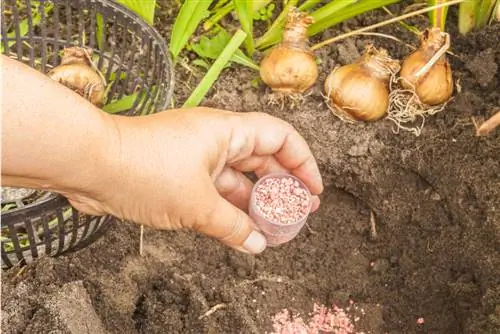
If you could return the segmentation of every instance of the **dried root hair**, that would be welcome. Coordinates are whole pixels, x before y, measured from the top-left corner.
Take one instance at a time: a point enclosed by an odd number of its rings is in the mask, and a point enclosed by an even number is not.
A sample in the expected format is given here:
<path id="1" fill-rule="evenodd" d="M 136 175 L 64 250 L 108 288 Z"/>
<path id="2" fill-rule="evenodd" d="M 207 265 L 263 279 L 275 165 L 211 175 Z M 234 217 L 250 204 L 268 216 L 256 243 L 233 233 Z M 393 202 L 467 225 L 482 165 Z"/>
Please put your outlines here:
<path id="1" fill-rule="evenodd" d="M 413 86 L 408 89 L 401 88 L 401 82 L 403 79 L 393 74 L 390 83 L 389 105 L 386 119 L 393 121 L 396 126 L 395 133 L 399 133 L 399 130 L 404 130 L 413 133 L 416 137 L 420 136 L 422 130 L 425 124 L 426 117 L 436 114 L 444 110 L 445 108 L 452 99 L 440 105 L 432 106 L 422 103 Z"/>
<path id="2" fill-rule="evenodd" d="M 286 107 L 292 109 L 299 106 L 303 104 L 308 96 L 312 94 L 312 89 L 308 94 L 274 91 L 270 92 L 267 96 L 267 105 L 278 106 L 281 111 Z"/>

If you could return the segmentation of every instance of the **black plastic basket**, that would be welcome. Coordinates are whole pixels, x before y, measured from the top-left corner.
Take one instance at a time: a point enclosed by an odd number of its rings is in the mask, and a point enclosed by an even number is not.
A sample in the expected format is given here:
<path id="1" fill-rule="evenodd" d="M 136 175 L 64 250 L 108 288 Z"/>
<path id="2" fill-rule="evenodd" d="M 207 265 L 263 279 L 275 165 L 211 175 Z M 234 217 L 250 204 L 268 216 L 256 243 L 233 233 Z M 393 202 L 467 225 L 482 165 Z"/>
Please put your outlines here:
<path id="1" fill-rule="evenodd" d="M 167 109 L 173 94 L 174 84 L 173 66 L 165 42 L 155 29 L 131 11 L 112 1 L 100 0 L 2 0 L 0 52 L 45 73 L 59 64 L 63 48 L 74 46 L 87 47 L 93 50 L 93 61 L 108 83 L 107 100 L 104 110 L 130 116 L 143 115 Z M 53 193 L 35 192 L 17 200 L 18 208 L 2 212 L 2 268 L 8 268 L 21 262 L 28 263 L 43 255 L 54 256 L 83 247 L 100 235 L 113 217 L 94 217 L 82 214 L 71 207 L 64 197 Z"/>

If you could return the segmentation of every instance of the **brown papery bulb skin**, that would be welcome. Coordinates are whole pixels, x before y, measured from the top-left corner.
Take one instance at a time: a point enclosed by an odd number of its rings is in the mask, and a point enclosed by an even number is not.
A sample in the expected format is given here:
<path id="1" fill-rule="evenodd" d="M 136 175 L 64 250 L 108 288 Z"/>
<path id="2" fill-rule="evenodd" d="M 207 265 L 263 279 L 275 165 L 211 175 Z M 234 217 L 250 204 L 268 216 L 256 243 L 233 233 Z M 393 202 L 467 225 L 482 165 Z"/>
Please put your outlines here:
<path id="1" fill-rule="evenodd" d="M 260 66 L 260 75 L 263 81 L 274 91 L 289 93 L 301 93 L 310 88 L 316 81 L 318 77 L 318 67 L 314 56 L 308 46 L 307 31 L 307 27 L 313 22 L 311 17 L 292 8 L 288 14 L 287 21 L 284 30 L 282 42 L 275 46 L 262 60 Z"/>
<path id="2" fill-rule="evenodd" d="M 103 105 L 105 94 L 105 84 L 101 76 L 92 68 L 91 59 L 92 51 L 78 47 L 65 48 L 60 64 L 46 74 L 55 81 L 69 88 L 88 100 L 93 104 L 99 107 Z"/>
<path id="3" fill-rule="evenodd" d="M 389 104 L 389 90 L 388 83 L 393 73 L 399 72 L 399 62 L 389 57 L 385 49 L 376 50 L 371 44 L 365 50 L 364 54 L 355 62 L 335 69 L 329 74 L 325 82 L 325 90 L 328 96 L 330 104 L 342 115 L 352 120 L 363 121 L 375 121 L 380 119 L 386 114 Z"/>
<path id="4" fill-rule="evenodd" d="M 427 64 L 430 60 L 443 45 L 444 41 L 443 34 L 439 28 L 432 28 L 424 31 L 421 37 L 421 44 L 419 49 L 408 56 L 403 62 L 400 74 L 402 81 L 402 86 L 406 89 L 414 89 L 415 93 L 419 98 L 422 103 L 433 106 L 444 103 L 449 100 L 453 93 L 454 87 L 451 67 L 445 54 L 425 73 L 417 78 L 415 75 L 423 66 Z"/>

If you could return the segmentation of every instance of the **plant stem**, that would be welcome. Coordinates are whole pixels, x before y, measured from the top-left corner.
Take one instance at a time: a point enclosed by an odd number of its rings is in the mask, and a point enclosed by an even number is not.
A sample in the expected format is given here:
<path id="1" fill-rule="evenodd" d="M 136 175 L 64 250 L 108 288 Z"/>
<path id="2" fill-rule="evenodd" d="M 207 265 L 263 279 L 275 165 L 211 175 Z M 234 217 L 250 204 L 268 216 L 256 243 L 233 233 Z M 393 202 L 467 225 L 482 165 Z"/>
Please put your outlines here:
<path id="1" fill-rule="evenodd" d="M 237 31 L 216 60 L 210 68 L 204 77 L 183 105 L 183 108 L 189 107 L 193 107 L 198 105 L 212 86 L 219 76 L 222 70 L 230 59 L 234 53 L 246 39 L 247 35 L 243 30 L 239 29 Z"/>
<path id="2" fill-rule="evenodd" d="M 335 37 L 318 43 L 311 47 L 312 50 L 316 50 L 324 46 L 355 35 L 359 33 L 375 29 L 404 19 L 422 14 L 441 7 L 448 6 L 464 2 L 466 0 L 453 0 L 448 2 L 426 8 L 412 12 L 381 22 L 353 31 Z"/>

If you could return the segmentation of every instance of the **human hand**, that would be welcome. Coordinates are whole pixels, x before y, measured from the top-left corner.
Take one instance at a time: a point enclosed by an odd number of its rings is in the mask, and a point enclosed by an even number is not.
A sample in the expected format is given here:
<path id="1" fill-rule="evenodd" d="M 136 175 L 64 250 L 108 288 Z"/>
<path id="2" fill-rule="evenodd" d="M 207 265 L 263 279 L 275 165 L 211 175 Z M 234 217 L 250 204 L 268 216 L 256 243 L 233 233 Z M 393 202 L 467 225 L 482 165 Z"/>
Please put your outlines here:
<path id="1" fill-rule="evenodd" d="M 174 229 L 185 228 L 197 231 L 214 238 L 240 251 L 257 254 L 266 248 L 265 238 L 246 213 L 253 184 L 242 172 L 254 172 L 259 177 L 272 172 L 289 172 L 300 178 L 309 188 L 313 195 L 321 194 L 323 187 L 322 180 L 315 160 L 306 142 L 290 124 L 263 113 L 239 113 L 207 108 L 171 110 L 142 117 L 109 116 L 116 129 L 107 141 L 106 151 L 109 158 L 103 165 L 100 180 L 87 188 L 85 194 L 65 194 L 75 208 L 87 213 L 97 215 L 108 214 L 158 229 Z M 319 207 L 318 197 L 314 195 L 312 211 Z"/>

